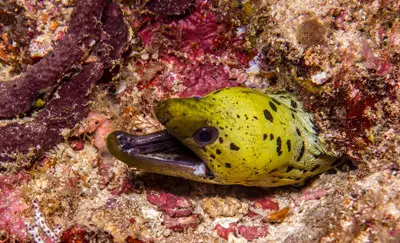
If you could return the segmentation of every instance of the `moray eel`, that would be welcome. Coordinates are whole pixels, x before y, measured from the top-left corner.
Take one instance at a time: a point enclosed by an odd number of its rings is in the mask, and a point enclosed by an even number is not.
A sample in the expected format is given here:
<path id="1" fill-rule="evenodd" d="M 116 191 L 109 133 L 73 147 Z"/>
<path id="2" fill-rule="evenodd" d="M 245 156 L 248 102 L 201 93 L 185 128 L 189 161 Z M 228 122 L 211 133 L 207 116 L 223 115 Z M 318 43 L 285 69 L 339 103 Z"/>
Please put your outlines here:
<path id="1" fill-rule="evenodd" d="M 149 171 L 161 174 L 181 177 L 197 181 L 220 184 L 239 184 L 249 186 L 276 187 L 286 185 L 302 185 L 306 179 L 321 173 L 335 166 L 337 159 L 336 155 L 327 151 L 321 138 L 319 138 L 313 126 L 311 114 L 305 112 L 299 102 L 293 97 L 287 94 L 265 94 L 248 88 L 237 87 L 217 90 L 201 98 L 191 98 L 169 99 L 160 103 L 155 110 L 156 116 L 167 130 L 144 136 L 136 136 L 120 131 L 112 132 L 107 139 L 107 145 L 110 152 L 118 159 L 130 165 Z"/>

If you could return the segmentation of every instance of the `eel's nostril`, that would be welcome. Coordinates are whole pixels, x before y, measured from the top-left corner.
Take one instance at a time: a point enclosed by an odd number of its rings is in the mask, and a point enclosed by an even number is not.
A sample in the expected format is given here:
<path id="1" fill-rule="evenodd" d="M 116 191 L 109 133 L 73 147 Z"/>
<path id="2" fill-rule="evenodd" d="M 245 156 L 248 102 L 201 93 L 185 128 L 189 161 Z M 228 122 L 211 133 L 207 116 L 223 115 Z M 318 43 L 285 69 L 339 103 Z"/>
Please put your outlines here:
<path id="1" fill-rule="evenodd" d="M 157 117 L 160 122 L 164 125 L 170 121 L 172 117 L 170 113 L 166 111 L 162 112 L 157 113 Z"/>

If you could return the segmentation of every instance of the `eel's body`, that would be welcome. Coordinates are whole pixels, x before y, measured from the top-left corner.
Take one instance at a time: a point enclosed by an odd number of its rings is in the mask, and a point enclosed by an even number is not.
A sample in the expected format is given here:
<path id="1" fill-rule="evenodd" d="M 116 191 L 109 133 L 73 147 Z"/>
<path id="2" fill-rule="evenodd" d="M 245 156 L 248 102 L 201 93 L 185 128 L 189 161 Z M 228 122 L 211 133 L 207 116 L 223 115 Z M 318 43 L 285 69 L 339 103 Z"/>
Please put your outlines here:
<path id="1" fill-rule="evenodd" d="M 158 173 L 175 176 L 179 176 L 194 180 L 222 184 L 240 184 L 250 186 L 272 187 L 295 184 L 301 184 L 308 178 L 324 172 L 332 167 L 337 158 L 325 150 L 323 142 L 318 136 L 313 127 L 312 116 L 304 111 L 299 103 L 291 95 L 269 95 L 247 88 L 228 88 L 213 92 L 202 98 L 170 99 L 160 103 L 156 110 L 156 116 L 161 121 L 168 131 L 142 137 L 134 136 L 121 132 L 113 132 L 108 139 L 108 148 L 119 159 L 129 164 Z M 179 142 L 196 154 L 191 156 L 187 149 L 184 155 L 180 148 Z"/>

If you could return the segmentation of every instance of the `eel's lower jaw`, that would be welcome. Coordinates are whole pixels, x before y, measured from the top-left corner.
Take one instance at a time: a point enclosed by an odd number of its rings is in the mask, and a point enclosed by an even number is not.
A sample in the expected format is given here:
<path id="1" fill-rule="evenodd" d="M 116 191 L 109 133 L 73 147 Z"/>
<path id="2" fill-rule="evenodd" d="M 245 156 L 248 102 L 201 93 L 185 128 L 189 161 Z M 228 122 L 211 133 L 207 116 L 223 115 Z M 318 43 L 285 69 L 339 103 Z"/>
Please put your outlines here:
<path id="1" fill-rule="evenodd" d="M 113 156 L 129 165 L 152 172 L 167 175 L 180 177 L 200 181 L 212 180 L 214 177 L 212 173 L 203 161 L 198 156 L 185 146 L 177 139 L 170 134 L 166 129 L 162 131 L 142 136 L 137 136 L 121 131 L 116 131 L 108 135 L 107 140 L 107 145 L 108 149 Z"/>

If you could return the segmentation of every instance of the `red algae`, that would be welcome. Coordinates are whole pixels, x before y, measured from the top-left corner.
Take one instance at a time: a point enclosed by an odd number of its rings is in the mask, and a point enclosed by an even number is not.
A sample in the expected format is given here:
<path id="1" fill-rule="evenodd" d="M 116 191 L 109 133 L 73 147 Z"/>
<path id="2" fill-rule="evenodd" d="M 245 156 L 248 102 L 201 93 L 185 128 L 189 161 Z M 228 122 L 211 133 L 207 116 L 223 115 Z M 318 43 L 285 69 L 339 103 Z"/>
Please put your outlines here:
<path id="1" fill-rule="evenodd" d="M 24 173 L 20 173 L 15 175 L 0 175 L 0 229 L 5 230 L 7 234 L 11 237 L 15 237 L 17 240 L 21 240 L 25 239 L 27 235 L 25 231 L 25 222 L 23 216 L 23 212 L 31 206 L 27 205 L 23 199 L 23 195 L 22 191 L 20 187 L 21 183 L 26 183 L 28 180 L 28 176 Z"/>
<path id="2" fill-rule="evenodd" d="M 248 217 L 253 218 L 259 216 L 260 216 L 260 215 L 253 211 L 249 210 L 248 214 L 247 215 Z"/>
<path id="3" fill-rule="evenodd" d="M 265 237 L 268 233 L 268 226 L 252 226 L 238 225 L 235 223 L 230 223 L 228 228 L 226 228 L 220 225 L 220 224 L 216 225 L 214 229 L 220 237 L 226 240 L 228 240 L 229 236 L 229 234 L 231 234 L 236 237 L 240 236 L 244 238 L 249 241 L 263 237 Z"/>
<path id="4" fill-rule="evenodd" d="M 147 81 L 150 85 L 162 88 L 164 92 L 173 93 L 181 84 L 184 87 L 177 95 L 181 97 L 196 96 L 202 96 L 216 89 L 226 87 L 237 86 L 245 81 L 244 69 L 248 67 L 248 63 L 257 53 L 253 51 L 244 51 L 240 48 L 245 46 L 244 38 L 241 34 L 237 35 L 235 32 L 227 31 L 228 27 L 226 24 L 218 19 L 216 14 L 209 9 L 209 5 L 202 1 L 199 1 L 196 6 L 196 11 L 178 20 L 166 21 L 162 18 L 157 19 L 157 22 L 139 31 L 142 40 L 145 47 L 154 46 L 158 46 L 158 55 L 162 65 L 173 69 L 164 74 L 156 76 L 153 80 Z M 232 43 L 232 48 L 226 48 L 224 43 Z M 238 72 L 234 75 L 236 68 L 239 68 Z M 141 87 L 149 87 L 147 84 Z"/>
<path id="5" fill-rule="evenodd" d="M 220 237 L 226 239 L 224 240 L 228 240 L 229 234 L 234 234 L 232 235 L 236 236 L 236 232 L 237 224 L 235 223 L 230 223 L 228 228 L 226 228 L 222 226 L 219 224 L 216 225 L 214 229 Z"/>
<path id="6" fill-rule="evenodd" d="M 264 209 L 265 210 L 279 210 L 279 204 L 275 202 L 270 198 L 268 197 L 263 197 L 265 198 L 254 199 L 252 200 L 255 207 Z"/>
<path id="7" fill-rule="evenodd" d="M 183 197 L 179 197 L 174 195 L 170 193 L 167 193 L 163 191 L 149 191 L 151 192 L 147 192 L 147 200 L 151 203 L 156 205 L 161 208 L 160 209 L 164 211 L 171 217 L 183 217 L 188 216 L 192 214 L 192 205 L 188 200 Z"/>
<path id="8" fill-rule="evenodd" d="M 240 225 L 239 227 L 238 225 L 238 230 L 239 234 L 247 240 L 250 241 L 266 236 L 268 232 L 268 226 L 246 226 Z"/>

